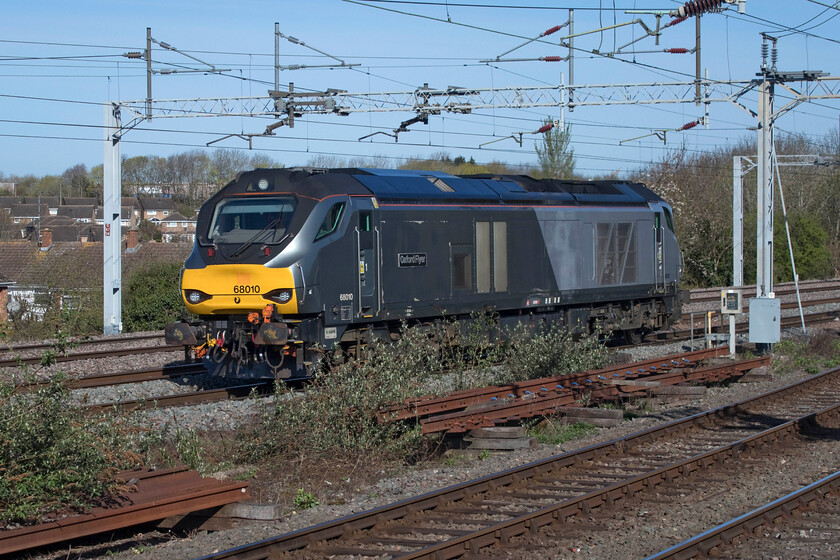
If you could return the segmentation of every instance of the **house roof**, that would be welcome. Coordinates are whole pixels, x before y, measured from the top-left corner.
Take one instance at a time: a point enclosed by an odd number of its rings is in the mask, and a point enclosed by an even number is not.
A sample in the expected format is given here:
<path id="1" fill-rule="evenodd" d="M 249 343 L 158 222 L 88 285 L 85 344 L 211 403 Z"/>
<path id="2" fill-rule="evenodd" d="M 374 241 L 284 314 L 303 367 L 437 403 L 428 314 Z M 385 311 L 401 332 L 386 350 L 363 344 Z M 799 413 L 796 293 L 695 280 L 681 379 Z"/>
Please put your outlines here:
<path id="1" fill-rule="evenodd" d="M 0 275 L 0 286 L 8 286 L 14 284 L 14 282 L 10 280 L 1 274 Z"/>
<path id="2" fill-rule="evenodd" d="M 26 218 L 35 218 L 49 215 L 48 205 L 42 204 L 40 208 L 38 204 L 18 204 L 13 206 L 9 209 L 11 217 Z"/>
<path id="3" fill-rule="evenodd" d="M 79 241 L 83 224 L 81 224 L 72 218 L 65 216 L 57 216 L 44 217 L 40 223 L 41 231 L 48 228 L 52 231 L 52 242 L 72 242 Z M 33 227 L 32 225 L 27 227 Z"/>
<path id="4" fill-rule="evenodd" d="M 20 197 L 12 196 L 0 196 L 0 207 L 5 208 L 9 208 L 13 205 L 21 204 L 22 201 Z"/>
<path id="5" fill-rule="evenodd" d="M 141 206 L 145 211 L 154 210 L 174 210 L 174 204 L 171 198 L 149 197 L 150 198 L 144 197 L 139 199 Z"/>
<path id="6" fill-rule="evenodd" d="M 126 207 L 130 207 L 136 209 L 141 210 L 142 208 L 139 201 L 136 197 L 121 197 L 121 206 Z"/>
<path id="7" fill-rule="evenodd" d="M 20 286 L 50 286 L 70 288 L 93 288 L 102 286 L 103 247 L 101 242 L 57 242 L 47 251 L 41 251 L 36 243 L 25 241 L 0 242 L 0 275 Z M 147 264 L 168 262 L 183 263 L 192 250 L 192 243 L 152 243 L 142 243 L 132 253 L 123 253 L 122 258 L 123 275 L 125 276 Z"/>
<path id="8" fill-rule="evenodd" d="M 59 197 L 55 196 L 26 196 L 22 202 L 26 204 L 38 204 L 40 201 L 40 204 L 45 205 L 52 208 L 58 207 L 60 203 Z"/>
<path id="9" fill-rule="evenodd" d="M 95 207 L 92 205 L 64 205 L 58 207 L 57 216 L 65 216 L 76 219 L 93 219 Z"/>
<path id="10" fill-rule="evenodd" d="M 169 215 L 161 221 L 193 221 L 192 219 L 188 218 L 177 212 L 174 212 Z"/>
<path id="11" fill-rule="evenodd" d="M 121 219 L 131 219 L 133 215 L 133 209 L 131 206 L 123 205 L 121 208 Z M 104 207 L 97 207 L 95 214 L 95 218 L 98 220 L 104 219 Z"/>
<path id="12" fill-rule="evenodd" d="M 65 196 L 63 204 L 69 206 L 87 205 L 96 206 L 98 205 L 98 200 L 94 197 L 84 197 L 80 198 L 66 197 Z"/>

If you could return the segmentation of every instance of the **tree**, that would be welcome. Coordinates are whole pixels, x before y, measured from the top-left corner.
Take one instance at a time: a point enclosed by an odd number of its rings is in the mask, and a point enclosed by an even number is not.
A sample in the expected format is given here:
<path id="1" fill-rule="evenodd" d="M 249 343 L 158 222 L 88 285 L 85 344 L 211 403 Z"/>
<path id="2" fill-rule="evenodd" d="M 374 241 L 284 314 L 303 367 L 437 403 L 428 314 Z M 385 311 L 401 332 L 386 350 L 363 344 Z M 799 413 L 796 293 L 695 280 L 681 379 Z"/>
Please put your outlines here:
<path id="1" fill-rule="evenodd" d="M 223 186 L 234 179 L 239 172 L 249 169 L 251 158 L 244 152 L 240 150 L 228 149 L 220 149 L 211 153 L 210 158 L 210 164 L 209 181 L 218 187 Z"/>
<path id="2" fill-rule="evenodd" d="M 535 148 L 543 177 L 558 179 L 571 179 L 573 175 L 575 165 L 574 150 L 570 148 L 570 128 L 568 124 L 563 130 L 548 120 L 544 122 L 544 126 L 553 125 L 544 134 L 541 147 L 538 143 Z"/>
<path id="3" fill-rule="evenodd" d="M 127 332 L 162 329 L 166 324 L 178 320 L 182 306 L 180 283 L 181 264 L 177 263 L 151 263 L 133 272 L 126 280 L 123 319 Z"/>

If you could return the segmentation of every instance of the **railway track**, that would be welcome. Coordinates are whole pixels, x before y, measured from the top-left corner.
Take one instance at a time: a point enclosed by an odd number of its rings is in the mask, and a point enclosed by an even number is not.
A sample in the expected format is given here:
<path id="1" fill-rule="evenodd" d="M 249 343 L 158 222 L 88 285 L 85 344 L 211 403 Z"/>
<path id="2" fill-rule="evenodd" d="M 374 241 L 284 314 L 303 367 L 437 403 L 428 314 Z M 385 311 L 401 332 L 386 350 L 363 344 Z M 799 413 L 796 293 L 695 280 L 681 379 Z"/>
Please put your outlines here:
<path id="1" fill-rule="evenodd" d="M 840 404 L 840 368 L 769 393 L 616 440 L 551 458 L 355 515 L 205 557 L 209 559 L 310 558 L 316 557 L 449 558 L 478 554 L 485 547 L 503 544 L 522 535 L 539 535 L 542 527 L 567 525 L 577 516 L 624 500 L 717 464 L 733 466 L 732 461 L 750 461 L 751 452 L 793 437 L 815 424 L 836 423 Z"/>
<path id="2" fill-rule="evenodd" d="M 156 342 L 161 341 L 165 338 L 162 333 L 147 333 L 145 334 L 138 334 L 126 335 L 105 339 L 76 339 L 69 341 L 68 345 L 75 347 L 85 347 L 104 344 L 115 345 L 130 344 L 140 342 Z M 0 345 L 0 355 L 12 352 L 20 352 L 48 350 L 56 346 L 56 342 L 39 342 L 35 343 L 26 343 L 7 345 Z"/>
<path id="3" fill-rule="evenodd" d="M 800 282 L 799 293 L 813 293 L 826 292 L 840 290 L 840 281 L 832 280 L 827 281 L 823 280 L 813 281 Z M 720 291 L 727 288 L 705 288 L 692 290 L 689 303 L 712 302 L 720 302 Z M 796 293 L 795 285 L 791 283 L 786 283 L 774 286 L 776 296 L 781 296 L 792 295 Z M 756 291 L 756 285 L 751 285 L 738 288 L 746 296 Z M 745 297 L 746 304 L 749 297 Z"/>
<path id="4" fill-rule="evenodd" d="M 724 346 L 590 371 L 455 392 L 444 396 L 413 399 L 382 412 L 380 420 L 384 422 L 410 419 L 419 421 L 423 433 L 445 432 L 460 433 L 479 427 L 489 427 L 510 419 L 519 419 L 548 414 L 555 414 L 571 407 L 577 407 L 584 398 L 590 406 L 606 402 L 617 402 L 631 397 L 644 396 L 655 388 L 688 383 L 712 383 L 739 376 L 754 368 L 769 365 L 769 357 L 761 357 L 737 362 L 727 359 L 722 362 L 701 367 L 701 363 L 728 355 L 728 351 Z"/>
<path id="5" fill-rule="evenodd" d="M 749 557 L 776 558 L 798 557 L 819 558 L 835 558 L 840 555 L 840 539 L 838 535 L 840 524 L 840 470 L 768 504 L 721 524 L 702 534 L 687 540 L 657 554 L 649 556 L 647 560 L 688 560 L 694 558 L 706 558 L 712 554 L 716 558 L 739 559 Z"/>
<path id="6" fill-rule="evenodd" d="M 206 373 L 204 365 L 196 363 L 171 365 L 160 368 L 153 368 L 138 370 L 123 371 L 91 375 L 68 379 L 65 384 L 71 389 L 77 389 L 94 388 L 149 381 L 179 378 Z M 20 390 L 32 390 L 48 385 L 50 381 L 41 381 L 33 383 L 23 384 Z"/>
<path id="7" fill-rule="evenodd" d="M 184 352 L 184 347 L 179 345 L 163 345 L 159 346 L 155 346 L 123 348 L 76 353 L 54 356 L 54 361 L 60 363 L 77 361 L 129 356 L 142 354 L 168 352 Z M 16 367 L 39 364 L 42 360 L 42 356 L 32 356 L 30 357 L 18 357 L 0 360 L 0 368 L 7 367 Z"/>
<path id="8" fill-rule="evenodd" d="M 228 387 L 195 391 L 184 393 L 138 399 L 126 400 L 105 403 L 86 405 L 85 410 L 91 414 L 103 413 L 109 411 L 130 412 L 142 409 L 157 409 L 186 406 L 190 406 L 225 401 L 246 399 L 254 395 L 263 395 L 270 394 L 274 389 L 275 382 L 272 380 L 254 383 L 250 383 Z"/>

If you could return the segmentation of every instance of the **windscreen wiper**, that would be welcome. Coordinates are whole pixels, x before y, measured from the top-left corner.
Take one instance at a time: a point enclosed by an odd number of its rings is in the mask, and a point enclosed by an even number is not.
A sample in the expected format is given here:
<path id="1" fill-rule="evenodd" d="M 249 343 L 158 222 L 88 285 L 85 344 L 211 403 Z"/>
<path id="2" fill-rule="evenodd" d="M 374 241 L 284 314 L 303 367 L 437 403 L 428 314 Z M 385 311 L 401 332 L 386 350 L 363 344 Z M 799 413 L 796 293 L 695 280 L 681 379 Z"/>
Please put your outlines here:
<path id="1" fill-rule="evenodd" d="M 276 228 L 283 218 L 282 216 L 281 216 L 274 219 L 261 230 L 258 232 L 247 241 L 242 244 L 239 248 L 230 255 L 230 258 L 234 258 L 240 255 L 258 240 L 263 235 L 271 229 Z M 284 239 L 288 236 L 284 236 Z"/>

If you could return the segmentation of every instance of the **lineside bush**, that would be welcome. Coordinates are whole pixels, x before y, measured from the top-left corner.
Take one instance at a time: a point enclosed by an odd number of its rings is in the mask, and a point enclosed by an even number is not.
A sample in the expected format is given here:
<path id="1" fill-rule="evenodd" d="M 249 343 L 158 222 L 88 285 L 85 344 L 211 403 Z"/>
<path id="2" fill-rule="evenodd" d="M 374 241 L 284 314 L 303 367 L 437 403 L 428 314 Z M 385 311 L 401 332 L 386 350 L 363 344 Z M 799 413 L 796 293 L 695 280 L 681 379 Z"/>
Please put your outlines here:
<path id="1" fill-rule="evenodd" d="M 246 454 L 254 460 L 283 454 L 300 460 L 337 453 L 376 453 L 393 458 L 406 459 L 419 456 L 436 439 L 420 436 L 419 427 L 409 422 L 384 422 L 376 420 L 389 406 L 413 397 L 495 383 L 500 383 L 602 367 L 607 362 L 607 350 L 599 343 L 597 335 L 577 338 L 559 328 L 550 328 L 547 332 L 533 336 L 524 328 L 511 331 L 508 342 L 491 344 L 477 332 L 482 329 L 467 328 L 464 337 L 452 337 L 451 325 L 444 325 L 438 329 L 424 325 L 403 329 L 399 340 L 392 344 L 377 341 L 368 345 L 364 362 L 351 361 L 318 373 L 304 395 L 295 397 L 285 387 L 278 390 L 275 407 L 265 412 L 264 422 L 248 440 Z M 463 346 L 465 341 L 478 342 L 473 348 Z"/>
<path id="2" fill-rule="evenodd" d="M 428 392 L 422 383 L 432 375 L 442 371 L 437 351 L 427 334 L 418 329 L 405 329 L 401 338 L 393 344 L 375 341 L 366 348 L 366 358 L 363 362 L 349 361 L 331 369 L 326 368 L 318 372 L 304 395 L 295 398 L 288 388 L 278 387 L 275 407 L 266 412 L 263 424 L 247 452 L 257 458 L 278 454 L 300 458 L 325 455 L 335 452 L 376 452 L 394 457 L 415 453 L 422 438 L 418 430 L 405 424 L 377 422 L 376 416 L 382 407 Z"/>
<path id="3" fill-rule="evenodd" d="M 119 419 L 88 416 L 82 408 L 69 404 L 69 391 L 61 375 L 57 375 L 49 384 L 29 392 L 23 392 L 12 383 L 0 382 L 0 523 L 23 523 L 47 518 L 56 512 L 69 513 L 81 511 L 105 497 L 115 488 L 113 473 L 140 465 L 140 457 L 131 451 L 125 429 Z"/>
<path id="4" fill-rule="evenodd" d="M 556 325 L 552 325 L 547 331 L 530 337 L 523 326 L 517 327 L 509 334 L 504 366 L 499 382 L 512 382 L 584 371 L 605 367 L 608 363 L 609 351 L 599 340 L 600 333 L 584 336 L 576 336 Z"/>

